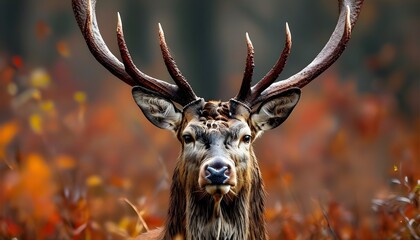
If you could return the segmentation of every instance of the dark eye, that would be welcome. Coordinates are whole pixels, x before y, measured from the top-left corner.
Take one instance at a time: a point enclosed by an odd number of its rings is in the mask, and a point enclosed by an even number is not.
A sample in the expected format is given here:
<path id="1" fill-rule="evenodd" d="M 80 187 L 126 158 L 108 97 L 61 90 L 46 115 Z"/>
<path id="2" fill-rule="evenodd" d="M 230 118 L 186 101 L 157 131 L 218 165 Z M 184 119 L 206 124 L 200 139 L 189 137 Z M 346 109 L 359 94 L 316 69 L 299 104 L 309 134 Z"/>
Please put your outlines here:
<path id="1" fill-rule="evenodd" d="M 192 136 L 188 134 L 184 135 L 182 137 L 185 144 L 189 144 L 190 143 L 194 141 L 192 140 L 194 140 Z"/>
<path id="2" fill-rule="evenodd" d="M 243 135 L 242 141 L 245 143 L 250 143 L 251 141 L 251 136 L 249 135 L 245 135 L 244 137 Z"/>

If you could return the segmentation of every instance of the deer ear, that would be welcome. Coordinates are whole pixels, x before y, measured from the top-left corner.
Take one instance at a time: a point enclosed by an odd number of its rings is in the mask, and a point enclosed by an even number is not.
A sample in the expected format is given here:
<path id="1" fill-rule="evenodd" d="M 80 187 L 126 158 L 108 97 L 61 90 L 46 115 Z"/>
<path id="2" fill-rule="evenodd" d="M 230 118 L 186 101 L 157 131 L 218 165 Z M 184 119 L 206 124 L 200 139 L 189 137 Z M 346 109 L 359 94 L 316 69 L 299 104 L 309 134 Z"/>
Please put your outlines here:
<path id="1" fill-rule="evenodd" d="M 259 106 L 258 110 L 251 115 L 251 122 L 254 127 L 257 131 L 264 131 L 269 130 L 275 128 L 285 121 L 292 111 L 297 103 L 300 97 L 301 91 L 297 88 L 293 88 L 272 97 L 264 102 Z"/>
<path id="2" fill-rule="evenodd" d="M 158 94 L 139 86 L 135 86 L 132 90 L 132 94 L 135 101 L 142 111 L 148 120 L 156 126 L 160 128 L 175 131 L 179 128 L 182 119 L 182 115 L 181 111 L 177 109 L 173 103 L 169 100 L 160 96 Z"/>

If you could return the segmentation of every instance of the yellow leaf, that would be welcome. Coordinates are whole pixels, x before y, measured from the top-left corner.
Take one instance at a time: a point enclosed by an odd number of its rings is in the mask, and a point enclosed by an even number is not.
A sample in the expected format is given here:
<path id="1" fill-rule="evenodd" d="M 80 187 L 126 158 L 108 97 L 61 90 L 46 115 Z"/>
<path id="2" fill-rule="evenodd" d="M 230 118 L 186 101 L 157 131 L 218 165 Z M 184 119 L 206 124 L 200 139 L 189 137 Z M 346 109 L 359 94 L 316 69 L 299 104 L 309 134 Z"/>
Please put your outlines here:
<path id="1" fill-rule="evenodd" d="M 41 110 L 45 111 L 46 112 L 50 112 L 54 110 L 54 102 L 50 100 L 48 100 L 40 102 L 40 106 Z"/>
<path id="2" fill-rule="evenodd" d="M 76 91 L 78 92 L 75 92 L 73 97 L 75 101 L 79 103 L 83 103 L 85 102 L 87 97 L 85 92 L 81 91 Z"/>
<path id="3" fill-rule="evenodd" d="M 101 180 L 100 176 L 96 175 L 93 175 L 89 176 L 86 180 L 86 182 L 87 186 L 92 187 L 98 186 L 102 184 L 102 178 Z"/>
<path id="4" fill-rule="evenodd" d="M 118 225 L 119 229 L 126 231 L 127 231 L 127 230 L 130 226 L 131 225 L 131 221 L 128 217 L 124 217 L 119 221 Z"/>
<path id="5" fill-rule="evenodd" d="M 42 69 L 36 69 L 31 73 L 30 82 L 33 87 L 40 88 L 45 88 L 49 86 L 51 81 L 50 75 L 44 70 Z"/>
<path id="6" fill-rule="evenodd" d="M 31 114 L 29 118 L 29 124 L 31 128 L 35 133 L 40 134 L 43 132 L 42 121 L 42 117 L 38 114 Z"/>
<path id="7" fill-rule="evenodd" d="M 144 228 L 146 231 L 146 232 L 150 230 L 149 229 L 146 222 L 142 216 L 142 212 L 139 211 L 137 207 L 126 198 L 121 199 L 126 202 L 136 213 L 138 217 L 139 223 L 141 224 L 136 224 L 136 227 L 134 232 L 137 233 L 134 235 L 138 235 Z"/>

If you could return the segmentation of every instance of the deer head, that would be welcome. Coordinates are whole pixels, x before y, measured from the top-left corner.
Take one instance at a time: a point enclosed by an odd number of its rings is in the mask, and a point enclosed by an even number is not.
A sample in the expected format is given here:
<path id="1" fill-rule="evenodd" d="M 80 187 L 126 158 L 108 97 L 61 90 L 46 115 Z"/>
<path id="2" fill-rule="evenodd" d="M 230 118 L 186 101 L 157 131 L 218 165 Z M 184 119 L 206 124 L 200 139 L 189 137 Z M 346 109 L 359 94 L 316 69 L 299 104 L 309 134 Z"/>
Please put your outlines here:
<path id="1" fill-rule="evenodd" d="M 153 78 L 140 71 L 133 62 L 125 43 L 121 20 L 118 13 L 117 37 L 122 63 L 110 52 L 101 36 L 96 19 L 95 12 L 96 0 L 72 0 L 74 13 L 80 28 L 90 50 L 96 59 L 115 76 L 133 87 L 132 92 L 134 99 L 147 119 L 157 127 L 174 132 L 181 144 L 182 150 L 173 174 L 170 204 L 167 221 L 158 238 L 171 239 L 178 236 L 188 239 L 266 239 L 265 223 L 263 215 L 265 198 L 261 173 L 251 144 L 263 132 L 279 126 L 290 114 L 300 98 L 302 88 L 314 79 L 335 62 L 344 50 L 350 37 L 352 28 L 359 14 L 363 0 L 339 0 L 339 18 L 335 29 L 326 45 L 310 64 L 294 75 L 284 80 L 275 82 L 282 70 L 290 53 L 291 45 L 291 36 L 287 23 L 285 32 L 286 36 L 285 46 L 279 58 L 271 70 L 253 86 L 251 86 L 254 64 L 254 49 L 248 34 L 246 34 L 247 52 L 245 72 L 239 92 L 235 97 L 226 102 L 216 101 L 207 101 L 197 96 L 178 68 L 167 46 L 162 28 L 159 23 L 159 39 L 164 62 L 175 84 Z"/>

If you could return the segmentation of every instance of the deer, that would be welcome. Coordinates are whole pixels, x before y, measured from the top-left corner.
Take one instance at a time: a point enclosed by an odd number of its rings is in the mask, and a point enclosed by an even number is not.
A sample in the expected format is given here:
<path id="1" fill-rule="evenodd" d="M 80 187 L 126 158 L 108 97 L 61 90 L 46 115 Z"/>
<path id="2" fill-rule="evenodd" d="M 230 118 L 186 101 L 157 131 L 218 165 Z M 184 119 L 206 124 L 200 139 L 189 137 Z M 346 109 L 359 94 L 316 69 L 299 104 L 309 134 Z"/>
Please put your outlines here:
<path id="1" fill-rule="evenodd" d="M 172 131 L 180 142 L 181 151 L 174 169 L 170 191 L 169 207 L 164 226 L 140 235 L 138 239 L 234 239 L 238 240 L 251 239 L 268 239 L 264 215 L 266 195 L 262 175 L 252 145 L 263 132 L 276 128 L 286 120 L 300 99 L 301 89 L 330 67 L 343 53 L 351 36 L 352 31 L 360 12 L 364 0 L 339 0 L 339 15 L 337 24 L 329 40 L 313 61 L 297 73 L 284 80 L 276 81 L 285 65 L 291 50 L 291 35 L 287 22 L 285 28 L 285 45 L 277 61 L 269 72 L 253 86 L 252 83 L 254 64 L 254 47 L 247 32 L 246 35 L 247 56 L 243 78 L 238 94 L 227 101 L 208 101 L 197 96 L 188 82 L 179 69 L 166 43 L 165 36 L 160 23 L 158 28 L 160 47 L 167 70 L 175 84 L 149 76 L 137 68 L 130 55 L 124 36 L 121 18 L 118 12 L 116 34 L 121 61 L 109 50 L 101 35 L 96 18 L 96 0 L 72 0 L 73 11 L 79 27 L 90 51 L 97 61 L 116 77 L 132 87 L 132 96 L 146 118 L 156 127 Z"/>

